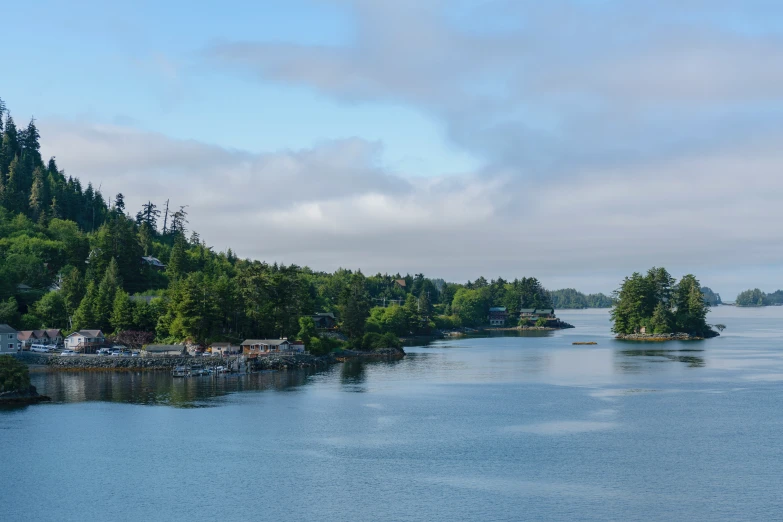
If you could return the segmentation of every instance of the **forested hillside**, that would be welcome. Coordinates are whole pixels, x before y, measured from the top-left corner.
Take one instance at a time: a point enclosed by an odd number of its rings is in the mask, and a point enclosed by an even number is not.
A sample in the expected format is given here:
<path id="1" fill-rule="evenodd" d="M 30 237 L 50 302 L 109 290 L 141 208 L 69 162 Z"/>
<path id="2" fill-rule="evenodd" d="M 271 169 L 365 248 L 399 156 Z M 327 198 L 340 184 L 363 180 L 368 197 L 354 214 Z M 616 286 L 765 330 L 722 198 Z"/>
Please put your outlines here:
<path id="1" fill-rule="evenodd" d="M 88 182 L 85 187 L 79 179 L 67 174 L 52 158 L 44 162 L 40 153 L 40 136 L 33 119 L 20 130 L 3 103 L 0 107 L 0 203 L 0 323 L 8 323 L 19 329 L 60 328 L 66 331 L 97 327 L 107 333 L 134 334 L 149 341 L 205 343 L 218 340 L 239 341 L 246 338 L 306 337 L 314 349 L 328 349 L 331 341 L 319 339 L 309 316 L 317 312 L 334 312 L 341 330 L 359 347 L 375 342 L 381 334 L 407 335 L 425 333 L 436 327 L 476 326 L 485 323 L 490 306 L 505 306 L 513 316 L 519 309 L 551 306 L 550 295 L 534 277 L 511 281 L 479 279 L 462 285 L 418 275 L 382 274 L 367 277 L 359 271 L 341 269 L 333 273 L 316 272 L 306 267 L 240 259 L 230 251 L 216 253 L 189 228 L 185 201 L 170 206 L 164 201 L 149 201 L 138 209 L 127 209 L 122 193 L 111 196 L 111 203 Z"/>
<path id="2" fill-rule="evenodd" d="M 587 295 L 574 289 L 569 288 L 567 289 L 556 290 L 551 292 L 552 305 L 557 309 L 574 309 L 597 308 L 610 308 L 613 304 L 612 298 L 601 293 Z"/>
<path id="3" fill-rule="evenodd" d="M 783 305 L 783 290 L 778 290 L 768 294 L 761 291 L 761 290 L 759 288 L 746 290 L 738 294 L 735 303 L 738 306 L 748 307 L 769 306 L 776 306 Z"/>

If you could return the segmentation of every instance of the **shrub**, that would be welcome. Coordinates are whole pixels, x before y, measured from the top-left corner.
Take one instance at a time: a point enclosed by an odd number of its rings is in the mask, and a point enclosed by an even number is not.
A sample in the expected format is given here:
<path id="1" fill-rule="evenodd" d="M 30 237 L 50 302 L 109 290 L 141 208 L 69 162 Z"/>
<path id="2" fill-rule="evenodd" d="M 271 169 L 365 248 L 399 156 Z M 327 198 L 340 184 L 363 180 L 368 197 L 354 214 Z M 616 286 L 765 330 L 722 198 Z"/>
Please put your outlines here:
<path id="1" fill-rule="evenodd" d="M 537 319 L 536 323 L 535 323 L 537 327 L 544 327 L 547 325 L 548 321 L 548 319 L 541 317 Z"/>
<path id="2" fill-rule="evenodd" d="M 9 355 L 2 355 L 0 358 L 0 392 L 15 391 L 24 391 L 28 389 L 30 385 L 29 371 L 26 365 Z"/>

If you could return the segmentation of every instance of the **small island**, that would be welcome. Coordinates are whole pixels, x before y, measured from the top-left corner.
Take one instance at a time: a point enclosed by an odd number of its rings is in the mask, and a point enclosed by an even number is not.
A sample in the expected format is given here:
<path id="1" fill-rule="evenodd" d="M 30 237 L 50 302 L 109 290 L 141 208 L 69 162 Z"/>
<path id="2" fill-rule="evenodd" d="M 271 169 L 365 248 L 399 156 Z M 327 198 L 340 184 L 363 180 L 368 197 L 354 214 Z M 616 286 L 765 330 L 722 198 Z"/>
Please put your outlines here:
<path id="1" fill-rule="evenodd" d="M 625 278 L 620 288 L 614 294 L 616 303 L 611 312 L 612 322 L 612 329 L 618 339 L 640 341 L 697 340 L 718 336 L 718 330 L 724 329 L 725 325 L 714 325 L 715 329 L 705 321 L 710 307 L 705 298 L 699 282 L 693 275 L 686 275 L 678 282 L 664 268 L 652 267 L 645 276 L 637 272 Z"/>
<path id="2" fill-rule="evenodd" d="M 0 355 L 0 406 L 15 406 L 33 404 L 52 400 L 49 397 L 38 394 L 36 388 L 30 384 L 30 379 L 27 365 L 19 361 L 10 355 Z"/>

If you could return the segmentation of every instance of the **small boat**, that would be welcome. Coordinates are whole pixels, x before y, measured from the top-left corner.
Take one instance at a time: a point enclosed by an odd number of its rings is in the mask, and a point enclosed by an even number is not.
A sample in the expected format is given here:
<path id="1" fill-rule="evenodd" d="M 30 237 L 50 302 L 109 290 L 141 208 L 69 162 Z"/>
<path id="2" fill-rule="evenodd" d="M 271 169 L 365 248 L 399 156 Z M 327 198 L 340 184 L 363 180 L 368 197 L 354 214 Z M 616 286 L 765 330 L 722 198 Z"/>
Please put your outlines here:
<path id="1" fill-rule="evenodd" d="M 181 366 L 176 366 L 172 371 L 172 376 L 175 377 L 187 377 L 191 374 L 190 373 L 187 367 Z"/>
<path id="2" fill-rule="evenodd" d="M 190 371 L 190 375 L 193 376 L 200 376 L 209 375 L 209 371 L 205 368 L 203 366 L 197 365 L 195 366 L 191 366 Z"/>

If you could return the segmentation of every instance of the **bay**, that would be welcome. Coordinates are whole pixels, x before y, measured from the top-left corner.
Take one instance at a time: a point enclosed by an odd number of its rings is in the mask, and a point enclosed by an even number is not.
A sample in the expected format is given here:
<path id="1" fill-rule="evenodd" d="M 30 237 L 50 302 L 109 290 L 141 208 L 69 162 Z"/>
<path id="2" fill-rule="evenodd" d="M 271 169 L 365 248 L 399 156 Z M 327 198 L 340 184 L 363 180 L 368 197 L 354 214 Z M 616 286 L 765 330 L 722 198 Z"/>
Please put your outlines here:
<path id="1" fill-rule="evenodd" d="M 290 371 L 239 376 L 174 379 L 161 373 L 38 373 L 32 378 L 39 391 L 53 397 L 54 404 L 0 411 L 0 503 L 3 520 L 391 520 L 773 520 L 783 513 L 780 464 L 783 453 L 781 403 L 783 396 L 783 307 L 751 309 L 717 307 L 707 320 L 729 326 L 720 337 L 706 341 L 644 344 L 616 341 L 611 337 L 607 310 L 561 311 L 560 316 L 577 327 L 572 330 L 440 341 L 411 349 L 403 361 L 341 364 L 322 372 Z M 573 341 L 597 341 L 595 346 L 572 346 Z"/>

